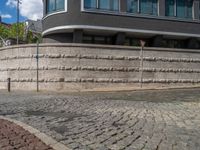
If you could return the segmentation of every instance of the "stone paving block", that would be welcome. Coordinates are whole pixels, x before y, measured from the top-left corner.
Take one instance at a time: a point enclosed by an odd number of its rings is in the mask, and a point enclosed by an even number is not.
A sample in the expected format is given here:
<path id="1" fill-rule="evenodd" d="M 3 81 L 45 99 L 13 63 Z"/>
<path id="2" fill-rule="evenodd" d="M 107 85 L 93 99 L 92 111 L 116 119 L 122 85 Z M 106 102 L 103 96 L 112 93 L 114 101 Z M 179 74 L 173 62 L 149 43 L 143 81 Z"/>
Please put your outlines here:
<path id="1" fill-rule="evenodd" d="M 83 149 L 100 149 L 104 150 L 109 149 L 123 149 L 130 150 L 147 149 L 166 150 L 174 148 L 179 149 L 188 149 L 197 150 L 200 146 L 200 100 L 200 89 L 190 89 L 186 90 L 156 91 L 135 92 L 97 93 L 73 93 L 65 94 L 41 93 L 37 94 L 29 93 L 10 93 L 13 95 L 10 95 L 0 91 L 0 114 L 4 114 L 6 116 L 23 122 L 33 127 L 63 143 L 65 145 L 74 150 Z M 17 135 L 30 144 L 32 140 L 27 140 L 26 137 L 31 138 L 34 142 L 38 142 L 31 136 L 29 136 L 27 132 L 20 132 L 16 131 L 15 133 L 4 134 L 0 132 L 0 148 L 7 145 L 6 140 L 9 136 Z M 8 129 L 6 124 L 0 124 L 0 130 L 7 131 L 17 129 L 17 127 Z M 18 144 L 21 142 L 17 140 L 12 143 L 14 144 Z M 34 147 L 30 145 L 30 149 Z"/>

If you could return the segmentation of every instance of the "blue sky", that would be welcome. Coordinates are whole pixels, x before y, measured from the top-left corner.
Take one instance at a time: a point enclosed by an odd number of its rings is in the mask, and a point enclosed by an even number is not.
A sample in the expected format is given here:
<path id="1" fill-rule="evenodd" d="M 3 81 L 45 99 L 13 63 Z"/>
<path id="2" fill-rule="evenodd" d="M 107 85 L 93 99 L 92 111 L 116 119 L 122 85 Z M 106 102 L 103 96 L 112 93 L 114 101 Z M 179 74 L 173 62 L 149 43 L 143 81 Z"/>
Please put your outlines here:
<path id="1" fill-rule="evenodd" d="M 23 20 L 30 19 L 35 20 L 43 18 L 42 17 L 42 0 L 21 0 L 22 2 L 22 4 L 20 6 L 20 21 L 25 21 Z M 16 10 L 17 12 L 16 7 L 15 0 L 0 0 L 0 14 L 2 17 L 3 22 L 9 23 L 13 23 L 16 22 L 17 15 Z"/>

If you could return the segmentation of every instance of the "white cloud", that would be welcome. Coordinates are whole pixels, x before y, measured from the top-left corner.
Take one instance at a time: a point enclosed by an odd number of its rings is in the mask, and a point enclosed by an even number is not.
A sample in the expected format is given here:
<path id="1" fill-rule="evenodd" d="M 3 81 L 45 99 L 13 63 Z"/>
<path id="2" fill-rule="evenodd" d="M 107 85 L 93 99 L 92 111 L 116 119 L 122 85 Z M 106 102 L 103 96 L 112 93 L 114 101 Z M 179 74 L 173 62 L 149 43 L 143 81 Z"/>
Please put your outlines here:
<path id="1" fill-rule="evenodd" d="M 13 17 L 9 14 L 3 14 L 0 10 L 0 16 L 3 18 L 8 18 L 8 19 Z"/>
<path id="2" fill-rule="evenodd" d="M 34 20 L 41 19 L 43 15 L 43 5 L 42 0 L 21 0 L 20 9 L 20 13 L 23 17 L 27 17 L 29 19 Z M 6 5 L 10 7 L 16 7 L 16 1 L 14 0 L 7 0 Z"/>
<path id="3" fill-rule="evenodd" d="M 15 0 L 7 0 L 6 5 L 11 7 L 15 7 L 17 3 L 16 2 Z"/>
<path id="4" fill-rule="evenodd" d="M 11 18 L 13 17 L 9 14 L 1 14 L 1 17 L 4 18 Z"/>

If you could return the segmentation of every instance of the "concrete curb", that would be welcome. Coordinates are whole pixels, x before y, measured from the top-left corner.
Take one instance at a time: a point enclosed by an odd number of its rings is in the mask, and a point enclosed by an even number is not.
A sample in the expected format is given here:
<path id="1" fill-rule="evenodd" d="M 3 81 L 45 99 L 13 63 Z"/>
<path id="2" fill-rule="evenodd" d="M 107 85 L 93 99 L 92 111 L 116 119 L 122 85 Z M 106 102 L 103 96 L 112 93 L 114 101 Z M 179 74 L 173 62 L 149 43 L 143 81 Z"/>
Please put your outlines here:
<path id="1" fill-rule="evenodd" d="M 26 124 L 16 120 L 1 116 L 0 115 L 0 119 L 6 120 L 20 126 L 21 127 L 27 131 L 34 135 L 44 143 L 48 146 L 53 148 L 55 150 L 71 150 L 71 149 L 67 147 L 63 144 L 62 144 L 59 142 L 58 142 L 49 136 L 45 135 L 47 134 L 42 133 L 38 130 Z"/>

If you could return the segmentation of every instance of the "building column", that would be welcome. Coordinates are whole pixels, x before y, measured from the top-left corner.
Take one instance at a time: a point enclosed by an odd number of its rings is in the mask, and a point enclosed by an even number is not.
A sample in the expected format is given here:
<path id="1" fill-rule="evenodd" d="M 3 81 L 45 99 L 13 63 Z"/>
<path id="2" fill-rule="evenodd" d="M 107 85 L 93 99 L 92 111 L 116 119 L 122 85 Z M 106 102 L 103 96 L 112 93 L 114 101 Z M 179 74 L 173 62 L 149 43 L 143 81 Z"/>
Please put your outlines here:
<path id="1" fill-rule="evenodd" d="M 120 12 L 127 12 L 127 4 L 126 0 L 122 0 L 118 1 L 120 2 L 119 7 L 120 5 Z"/>
<path id="2" fill-rule="evenodd" d="M 165 0 L 159 0 L 159 8 L 158 6 L 159 10 L 159 16 L 165 16 Z"/>
<path id="3" fill-rule="evenodd" d="M 189 40 L 188 38 L 187 44 L 187 48 L 192 49 L 196 49 L 200 48 L 200 45 L 198 39 L 194 38 L 190 38 Z"/>
<path id="4" fill-rule="evenodd" d="M 126 34 L 123 32 L 119 32 L 118 34 L 117 32 L 115 43 L 117 45 L 124 45 L 126 37 Z"/>
<path id="5" fill-rule="evenodd" d="M 199 20 L 200 16 L 199 17 L 200 12 L 199 8 L 200 4 L 200 1 L 198 0 L 194 0 L 194 12 L 193 16 L 195 20 Z"/>
<path id="6" fill-rule="evenodd" d="M 73 33 L 73 43 L 82 43 L 83 35 L 83 30 L 81 29 L 75 29 Z"/>
<path id="7" fill-rule="evenodd" d="M 162 47 L 163 45 L 163 36 L 162 35 L 158 35 L 154 37 L 152 41 L 152 46 L 155 47 Z"/>

